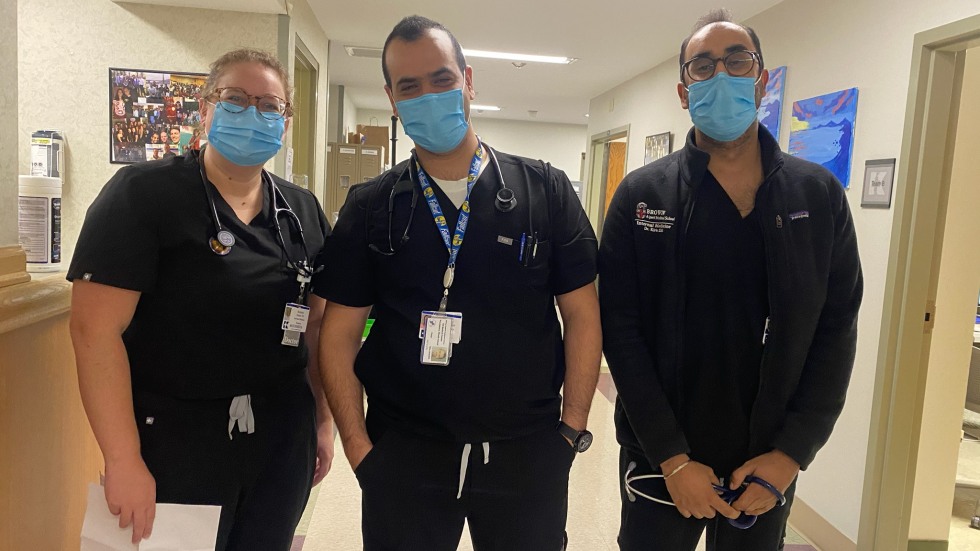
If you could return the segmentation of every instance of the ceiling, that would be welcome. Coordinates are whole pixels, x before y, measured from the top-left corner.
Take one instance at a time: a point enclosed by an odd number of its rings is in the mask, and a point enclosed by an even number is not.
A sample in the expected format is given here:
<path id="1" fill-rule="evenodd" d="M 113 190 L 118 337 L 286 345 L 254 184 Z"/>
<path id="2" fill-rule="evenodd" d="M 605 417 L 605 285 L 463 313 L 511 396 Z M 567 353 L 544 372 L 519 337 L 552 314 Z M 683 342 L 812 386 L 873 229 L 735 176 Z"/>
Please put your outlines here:
<path id="1" fill-rule="evenodd" d="M 331 42 L 329 66 L 331 84 L 342 84 L 358 108 L 391 110 L 385 93 L 379 59 L 349 57 L 343 46 L 348 45 L 381 48 L 392 27 L 405 15 L 418 14 L 435 19 L 451 30 L 464 48 L 579 58 L 570 65 L 530 63 L 518 70 L 508 61 L 469 58 L 468 63 L 473 66 L 477 103 L 501 106 L 501 112 L 480 114 L 485 117 L 580 124 L 586 124 L 590 99 L 674 56 L 697 18 L 719 5 L 717 0 L 686 0 L 679 2 L 640 0 L 499 0 L 483 3 L 442 0 L 308 0 Z M 741 21 L 777 4 L 781 0 L 726 0 L 725 4 Z"/>
<path id="2" fill-rule="evenodd" d="M 270 14 L 287 14 L 286 6 L 287 0 L 158 0 L 112 0 L 117 3 L 127 3 L 160 5 L 195 8 Z M 317 1 L 332 1 L 330 0 L 313 0 Z"/>
<path id="3" fill-rule="evenodd" d="M 717 0 L 687 0 L 667 2 L 662 0 L 496 0 L 482 3 L 447 0 L 307 0 L 331 43 L 328 67 L 331 84 L 345 85 L 345 91 L 359 109 L 390 110 L 378 59 L 349 57 L 344 45 L 380 48 L 392 27 L 405 15 L 420 14 L 439 21 L 452 31 L 464 48 L 530 54 L 563 56 L 579 59 L 570 65 L 529 63 L 520 70 L 507 61 L 471 58 L 478 104 L 500 105 L 502 111 L 477 114 L 484 117 L 578 124 L 586 124 L 590 99 L 672 57 L 698 17 L 718 6 Z M 263 13 L 287 13 L 293 0 L 115 0 Z M 780 0 L 725 0 L 725 4 L 741 21 L 778 4 Z"/>

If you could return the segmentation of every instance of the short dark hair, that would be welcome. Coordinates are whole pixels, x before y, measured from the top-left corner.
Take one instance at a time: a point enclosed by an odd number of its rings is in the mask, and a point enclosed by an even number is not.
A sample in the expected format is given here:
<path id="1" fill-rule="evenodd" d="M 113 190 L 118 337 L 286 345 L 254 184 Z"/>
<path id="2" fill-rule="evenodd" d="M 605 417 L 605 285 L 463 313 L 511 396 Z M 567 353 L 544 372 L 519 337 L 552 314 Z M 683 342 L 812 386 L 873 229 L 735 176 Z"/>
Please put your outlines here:
<path id="1" fill-rule="evenodd" d="M 759 58 L 760 71 L 764 68 L 764 64 L 762 50 L 760 41 L 755 31 L 750 27 L 737 23 L 729 10 L 722 8 L 711 11 L 699 18 L 692 29 L 691 33 L 683 41 L 681 45 L 679 57 L 680 73 L 681 80 L 683 81 L 683 66 L 685 62 L 685 52 L 691 38 L 703 28 L 715 23 L 732 23 L 744 29 L 750 37 L 756 52 Z"/>
<path id="2" fill-rule="evenodd" d="M 455 57 L 461 73 L 465 73 L 466 63 L 460 44 L 452 33 L 440 23 L 419 15 L 412 15 L 404 18 L 394 27 L 384 43 L 382 54 L 382 69 L 386 85 L 391 87 L 391 81 L 386 60 L 386 54 L 390 43 L 397 38 L 407 42 L 413 42 L 419 39 L 428 31 L 432 29 L 443 31 L 449 36 L 454 49 Z"/>

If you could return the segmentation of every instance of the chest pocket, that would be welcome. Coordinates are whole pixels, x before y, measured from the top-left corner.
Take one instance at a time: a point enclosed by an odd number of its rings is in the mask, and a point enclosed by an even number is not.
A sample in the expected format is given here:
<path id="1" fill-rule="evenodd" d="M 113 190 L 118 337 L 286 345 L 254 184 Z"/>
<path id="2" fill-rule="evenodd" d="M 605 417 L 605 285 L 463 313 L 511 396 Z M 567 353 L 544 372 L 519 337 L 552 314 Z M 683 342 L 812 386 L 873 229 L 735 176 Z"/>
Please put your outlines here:
<path id="1" fill-rule="evenodd" d="M 522 258 L 520 240 L 518 236 L 510 245 L 499 241 L 493 244 L 489 266 L 490 272 L 490 280 L 497 285 L 502 285 L 516 292 L 533 291 L 550 293 L 550 276 L 551 244 L 550 240 L 540 240 L 536 246 L 528 245 L 525 249 L 525 254 Z"/>

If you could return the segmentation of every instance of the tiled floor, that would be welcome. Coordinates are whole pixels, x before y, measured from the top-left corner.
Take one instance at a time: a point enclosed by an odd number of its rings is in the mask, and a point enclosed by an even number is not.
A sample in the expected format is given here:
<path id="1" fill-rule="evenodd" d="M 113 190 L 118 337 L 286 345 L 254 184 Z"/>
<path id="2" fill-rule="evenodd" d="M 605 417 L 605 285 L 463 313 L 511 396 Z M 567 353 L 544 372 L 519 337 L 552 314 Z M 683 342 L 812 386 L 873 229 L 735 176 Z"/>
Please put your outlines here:
<path id="1" fill-rule="evenodd" d="M 596 394 L 590 419 L 590 428 L 595 436 L 594 444 L 588 452 L 577 457 L 571 471 L 568 529 L 570 551 L 617 551 L 616 538 L 619 521 L 619 499 L 617 475 L 618 451 L 612 419 L 615 389 L 607 372 L 600 379 L 599 390 Z M 338 444 L 337 454 L 332 471 L 313 495 L 305 518 L 309 519 L 308 525 L 302 522 L 292 551 L 355 551 L 361 549 L 360 526 L 360 491 L 356 480 Z M 797 534 L 790 529 L 787 540 L 786 551 L 815 551 Z M 466 530 L 459 551 L 473 551 Z"/>
<path id="2" fill-rule="evenodd" d="M 980 530 L 969 528 L 970 520 L 975 512 L 977 504 L 980 499 L 980 489 L 976 489 L 958 486 L 955 491 L 949 538 L 949 551 L 980 551 Z M 961 443 L 958 461 L 957 479 L 980 485 L 980 441 L 965 440 Z"/>

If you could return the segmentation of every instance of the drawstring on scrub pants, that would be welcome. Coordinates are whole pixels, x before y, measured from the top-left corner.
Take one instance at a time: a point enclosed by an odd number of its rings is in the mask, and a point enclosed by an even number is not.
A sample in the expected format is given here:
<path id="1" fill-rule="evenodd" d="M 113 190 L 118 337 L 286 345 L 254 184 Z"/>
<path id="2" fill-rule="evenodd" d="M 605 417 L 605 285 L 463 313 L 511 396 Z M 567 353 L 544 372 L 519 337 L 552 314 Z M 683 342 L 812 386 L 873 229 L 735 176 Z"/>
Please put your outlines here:
<path id="1" fill-rule="evenodd" d="M 472 447 L 470 443 L 466 443 L 463 448 L 461 456 L 460 469 L 459 484 L 458 488 L 457 499 L 460 499 L 461 497 L 466 475 L 468 470 L 468 462 Z M 489 463 L 489 442 L 483 442 L 482 444 L 484 455 L 484 463 L 485 465 Z"/>
<path id="2" fill-rule="evenodd" d="M 229 410 L 228 436 L 230 440 L 233 439 L 232 431 L 236 423 L 238 424 L 238 430 L 242 433 L 251 434 L 255 432 L 255 426 L 254 415 L 251 406 L 251 395 L 241 395 L 233 398 Z"/>

